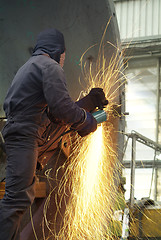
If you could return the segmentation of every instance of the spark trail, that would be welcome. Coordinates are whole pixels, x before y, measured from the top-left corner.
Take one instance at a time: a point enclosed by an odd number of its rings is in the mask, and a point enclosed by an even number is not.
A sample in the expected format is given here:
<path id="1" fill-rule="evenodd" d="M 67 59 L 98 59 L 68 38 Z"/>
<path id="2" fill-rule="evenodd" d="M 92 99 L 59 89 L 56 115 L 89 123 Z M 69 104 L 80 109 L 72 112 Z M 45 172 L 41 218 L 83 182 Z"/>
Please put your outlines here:
<path id="1" fill-rule="evenodd" d="M 119 105 L 118 103 L 119 89 L 125 80 L 124 75 L 122 71 L 123 67 L 122 56 L 119 49 L 108 42 L 104 44 L 102 39 L 100 46 L 97 62 L 93 67 L 92 62 L 88 69 L 86 63 L 82 66 L 87 85 L 85 93 L 87 94 L 91 88 L 96 87 L 103 88 L 109 103 L 105 111 L 107 111 L 109 116 L 108 121 L 101 124 L 95 132 L 84 138 L 77 135 L 72 137 L 72 151 L 70 156 L 62 167 L 65 171 L 63 176 L 59 184 L 59 189 L 56 198 L 58 214 L 62 204 L 63 199 L 67 196 L 66 207 L 65 213 L 62 217 L 63 221 L 62 227 L 58 233 L 51 232 L 54 238 L 60 240 L 79 240 L 84 239 L 89 240 L 94 239 L 98 240 L 109 239 L 113 239 L 114 234 L 111 227 L 112 218 L 117 199 L 120 165 L 117 156 L 117 146 L 116 146 L 118 130 L 118 120 L 113 115 L 113 106 Z M 108 62 L 104 53 L 104 49 L 107 45 L 114 48 L 114 54 Z M 83 54 L 81 61 L 82 61 L 85 54 Z M 56 171 L 59 172 L 60 168 Z"/>

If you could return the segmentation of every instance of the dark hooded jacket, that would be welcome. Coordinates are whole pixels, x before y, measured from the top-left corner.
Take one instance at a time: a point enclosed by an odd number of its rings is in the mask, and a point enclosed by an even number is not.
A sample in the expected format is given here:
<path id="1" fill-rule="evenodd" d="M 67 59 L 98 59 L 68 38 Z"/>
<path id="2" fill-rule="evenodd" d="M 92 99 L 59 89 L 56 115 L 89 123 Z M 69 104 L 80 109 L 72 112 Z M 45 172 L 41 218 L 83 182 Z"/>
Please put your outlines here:
<path id="1" fill-rule="evenodd" d="M 85 113 L 78 105 L 73 102 L 68 93 L 66 85 L 66 81 L 62 67 L 59 64 L 60 56 L 65 50 L 64 36 L 57 29 L 48 29 L 38 35 L 37 43 L 34 49 L 32 57 L 20 68 L 15 76 L 6 96 L 4 104 L 4 109 L 7 119 L 7 124 L 3 131 L 3 135 L 6 136 L 11 134 L 20 132 L 27 135 L 28 134 L 41 137 L 45 128 L 49 125 L 50 121 L 47 116 L 47 108 L 50 112 L 50 115 L 57 121 L 63 124 L 75 125 L 75 128 L 84 121 Z M 47 53 L 50 57 L 42 54 Z"/>
<path id="2" fill-rule="evenodd" d="M 4 109 L 8 120 L 3 130 L 7 160 L 6 172 L 5 191 L 4 197 L 0 203 L 0 239 L 20 239 L 19 234 L 20 222 L 24 213 L 34 201 L 34 197 L 35 175 L 37 160 L 41 162 L 43 167 L 53 154 L 50 155 L 57 146 L 55 145 L 58 139 L 56 135 L 60 136 L 59 128 L 59 125 L 50 123 L 47 112 L 49 110 L 51 118 L 62 124 L 71 126 L 76 129 L 82 137 L 97 129 L 97 123 L 92 114 L 86 112 L 73 102 L 68 93 L 66 86 L 66 82 L 63 70 L 59 64 L 60 54 L 64 51 L 65 47 L 62 34 L 55 29 L 51 29 L 41 33 L 38 37 L 37 43 L 32 56 L 18 71 L 13 81 L 5 99 L 4 105 Z M 56 160 L 54 168 L 58 166 Z M 50 57 L 42 54 L 48 53 Z M 51 129 L 51 136 L 48 135 Z M 53 124 L 56 128 L 51 127 Z M 51 144 L 49 143 L 51 138 Z M 50 149 L 52 143 L 52 148 Z"/>
<path id="3" fill-rule="evenodd" d="M 55 29 L 47 29 L 39 34 L 37 38 L 37 43 L 33 51 L 33 55 L 35 56 L 41 54 L 42 50 L 45 53 L 49 54 L 50 57 L 59 63 L 60 59 L 60 55 L 65 52 L 65 46 L 64 37 L 62 33 Z"/>

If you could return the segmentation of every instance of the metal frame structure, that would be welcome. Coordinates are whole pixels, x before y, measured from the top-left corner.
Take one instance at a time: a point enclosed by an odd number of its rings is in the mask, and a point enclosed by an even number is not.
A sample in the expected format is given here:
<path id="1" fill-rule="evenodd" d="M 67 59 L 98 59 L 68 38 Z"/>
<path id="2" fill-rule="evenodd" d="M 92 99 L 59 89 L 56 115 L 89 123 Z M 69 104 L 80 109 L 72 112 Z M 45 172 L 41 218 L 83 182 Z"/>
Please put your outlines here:
<path id="1" fill-rule="evenodd" d="M 127 137 L 132 139 L 132 144 L 131 161 L 130 167 L 131 169 L 131 179 L 130 196 L 130 207 L 131 209 L 134 205 L 134 199 L 135 181 L 135 177 L 136 159 L 136 143 L 137 141 L 155 150 L 156 153 L 156 151 L 161 152 L 161 145 L 146 137 L 135 131 L 133 131 L 129 134 L 125 134 Z M 154 167 L 156 172 L 154 173 L 157 173 L 158 166 L 161 166 L 161 162 L 155 161 L 155 159 L 154 157 L 153 166 Z M 156 175 L 155 182 L 155 200 L 157 200 L 157 177 Z M 123 162 L 124 167 L 128 167 L 128 163 L 127 162 Z M 145 166 L 150 162 L 148 161 L 143 161 L 143 164 L 145 164 Z"/>
<path id="2" fill-rule="evenodd" d="M 132 148 L 136 148 L 136 143 L 134 143 L 138 141 L 156 150 L 156 146 L 161 146 L 159 143 L 161 139 L 161 120 L 160 122 L 161 117 L 160 113 L 161 103 L 161 45 L 157 45 L 157 51 L 154 45 L 155 45 L 155 41 L 151 41 L 151 43 L 149 43 L 145 44 L 144 42 L 140 41 L 137 46 L 137 47 L 132 44 L 131 44 L 127 50 L 125 45 L 123 47 L 125 51 L 125 60 L 126 60 L 130 61 L 130 52 L 133 48 L 134 56 L 131 58 L 139 61 L 141 59 L 147 59 L 152 58 L 157 60 L 156 65 L 157 74 L 156 83 L 157 87 L 156 96 L 156 111 L 155 138 L 155 142 L 138 133 L 141 138 L 137 137 L 136 141 L 135 140 L 135 138 L 136 132 L 134 131 L 135 132 L 128 134 L 124 134 L 127 136 L 131 138 L 132 138 Z M 155 175 L 154 174 L 155 180 L 155 193 L 154 200 L 157 201 L 158 193 L 157 194 L 158 174 L 158 168 L 161 168 L 161 161 L 150 160 L 150 161 L 145 159 L 144 161 L 136 161 L 135 163 L 135 167 L 140 168 L 150 168 L 154 169 Z M 131 161 L 124 161 L 123 164 L 125 168 L 131 168 L 132 166 Z M 137 157 L 136 156 L 136 155 L 133 151 L 132 155 L 133 153 L 132 159 Z M 146 144 L 146 143 L 151 144 L 149 143 L 153 144 L 151 146 Z M 161 150 L 157 150 L 155 151 L 159 151 Z M 143 139 L 145 140 L 140 140 Z"/>

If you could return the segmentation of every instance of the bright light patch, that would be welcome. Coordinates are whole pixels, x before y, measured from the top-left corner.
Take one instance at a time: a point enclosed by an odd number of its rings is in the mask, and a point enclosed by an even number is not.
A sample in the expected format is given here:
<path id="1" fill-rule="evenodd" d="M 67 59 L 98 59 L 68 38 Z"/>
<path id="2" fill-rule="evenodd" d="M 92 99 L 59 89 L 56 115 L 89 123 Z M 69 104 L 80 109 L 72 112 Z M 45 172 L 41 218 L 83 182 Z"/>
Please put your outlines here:
<path id="1" fill-rule="evenodd" d="M 101 156 L 103 140 L 102 133 L 102 126 L 103 125 L 99 126 L 92 136 L 90 137 L 88 145 L 88 151 L 86 157 L 85 155 L 87 165 L 86 169 L 84 185 L 84 190 L 86 196 L 87 194 L 87 199 L 92 197 L 92 192 L 94 192 L 94 188 L 97 187 L 98 181 L 99 169 L 99 165 L 101 161 Z"/>

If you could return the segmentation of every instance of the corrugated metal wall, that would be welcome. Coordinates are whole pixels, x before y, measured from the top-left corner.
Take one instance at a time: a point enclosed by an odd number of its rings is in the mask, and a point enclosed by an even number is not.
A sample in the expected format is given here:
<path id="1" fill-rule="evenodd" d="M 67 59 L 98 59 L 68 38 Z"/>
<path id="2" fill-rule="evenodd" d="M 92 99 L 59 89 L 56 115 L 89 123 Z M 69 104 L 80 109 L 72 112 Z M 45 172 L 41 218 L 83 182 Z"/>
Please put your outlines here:
<path id="1" fill-rule="evenodd" d="M 143 38 L 143 37 L 147 38 L 151 38 L 153 36 L 157 37 L 155 36 L 161 35 L 161 0 L 119 0 L 115 1 L 115 6 L 120 32 L 121 39 L 126 39 Z"/>

